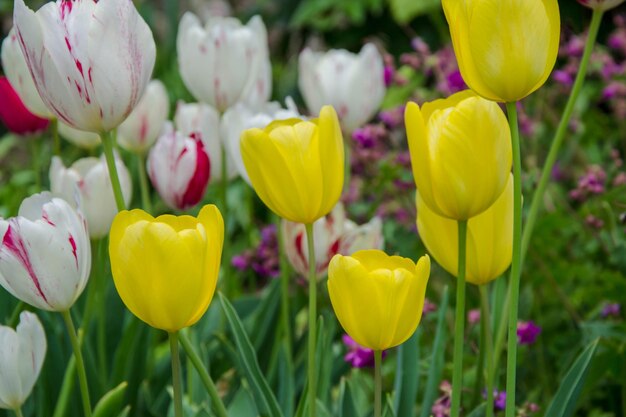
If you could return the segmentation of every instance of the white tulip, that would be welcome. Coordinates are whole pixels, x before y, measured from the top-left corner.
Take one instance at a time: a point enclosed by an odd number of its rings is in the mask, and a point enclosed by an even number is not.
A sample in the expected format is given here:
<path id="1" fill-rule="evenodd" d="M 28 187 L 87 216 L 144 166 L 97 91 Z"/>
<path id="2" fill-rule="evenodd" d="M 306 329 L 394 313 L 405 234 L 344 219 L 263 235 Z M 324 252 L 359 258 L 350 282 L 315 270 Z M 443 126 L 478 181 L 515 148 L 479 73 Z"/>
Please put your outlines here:
<path id="1" fill-rule="evenodd" d="M 53 197 L 51 193 L 45 192 L 24 199 L 19 209 L 18 216 L 7 220 L 0 219 L 0 285 L 13 295 L 26 303 L 41 309 L 60 312 L 67 311 L 81 294 L 88 280 L 91 266 L 91 251 L 86 222 L 81 214 L 73 209 L 65 200 Z"/>
<path id="2" fill-rule="evenodd" d="M 20 322 L 15 330 L 6 326 L 0 326 L 0 408 L 10 409 L 14 410 L 20 408 L 30 394 L 38 378 L 46 355 L 47 345 L 44 329 L 36 315 L 30 312 L 25 311 L 20 314 Z"/>
<path id="3" fill-rule="evenodd" d="M 40 117 L 48 119 L 55 117 L 42 100 L 32 78 L 13 27 L 2 43 L 1 59 L 4 72 L 26 107 L 34 114 Z"/>
<path id="4" fill-rule="evenodd" d="M 208 155 L 210 160 L 210 176 L 213 182 L 221 180 L 222 176 L 223 143 L 220 139 L 220 117 L 217 111 L 213 108 L 205 104 L 197 103 L 187 103 L 179 102 L 177 106 L 176 112 L 174 120 L 176 128 L 180 133 L 186 136 L 190 136 L 194 134 L 201 139 L 204 145 L 204 149 Z M 227 155 L 227 178 L 231 179 L 236 176 L 237 170 L 233 161 Z"/>
<path id="5" fill-rule="evenodd" d="M 92 132 L 85 131 L 76 129 L 60 121 L 57 126 L 58 132 L 60 136 L 76 146 L 86 149 L 92 149 L 100 145 L 101 141 L 99 134 Z"/>
<path id="6" fill-rule="evenodd" d="M 326 53 L 320 52 L 314 52 L 308 48 L 302 51 L 299 57 L 299 87 L 310 112 L 317 115 L 322 107 L 328 104 L 334 107 L 345 131 L 352 132 L 363 125 L 372 118 L 379 108 L 384 97 L 386 89 L 384 81 L 384 68 L 383 59 L 381 55 L 373 44 L 367 43 L 361 50 L 359 54 L 354 54 L 344 50 L 330 50 Z"/>
<path id="7" fill-rule="evenodd" d="M 121 147 L 129 151 L 137 153 L 145 153 L 156 141 L 163 128 L 163 126 L 169 115 L 169 99 L 167 91 L 165 87 L 161 81 L 155 79 L 150 81 L 142 98 L 129 116 L 118 128 L 118 142 Z"/>
<path id="8" fill-rule="evenodd" d="M 36 13 L 28 8 L 22 0 L 14 0 L 14 22 L 16 33 L 37 89 L 44 103 L 60 120 L 78 129 L 94 132 L 110 131 L 115 128 L 128 116 L 140 99 L 150 79 L 156 56 L 155 43 L 149 27 L 139 14 L 131 0 L 110 0 L 104 1 L 82 0 L 47 2 Z"/>
<path id="9" fill-rule="evenodd" d="M 178 29 L 177 42 L 178 63 L 182 79 L 187 87 L 196 99 L 212 106 L 221 112 L 241 101 L 256 107 L 268 101 L 271 91 L 271 67 L 268 48 L 267 33 L 264 23 L 259 16 L 255 16 L 244 26 L 236 18 L 214 17 L 210 18 L 203 27 L 199 19 L 193 13 L 187 12 L 182 18 Z"/>
<path id="10" fill-rule="evenodd" d="M 77 192 L 79 197 L 79 205 L 87 221 L 89 234 L 92 239 L 102 238 L 108 234 L 113 220 L 117 212 L 113 190 L 104 155 L 100 158 L 90 157 L 80 159 L 67 169 L 59 157 L 53 156 L 49 173 L 51 190 L 53 194 L 62 198 L 71 203 L 75 204 Z M 120 158 L 116 157 L 116 166 L 126 206 L 130 203 L 132 195 L 132 186 L 131 177 L 128 170 Z"/>

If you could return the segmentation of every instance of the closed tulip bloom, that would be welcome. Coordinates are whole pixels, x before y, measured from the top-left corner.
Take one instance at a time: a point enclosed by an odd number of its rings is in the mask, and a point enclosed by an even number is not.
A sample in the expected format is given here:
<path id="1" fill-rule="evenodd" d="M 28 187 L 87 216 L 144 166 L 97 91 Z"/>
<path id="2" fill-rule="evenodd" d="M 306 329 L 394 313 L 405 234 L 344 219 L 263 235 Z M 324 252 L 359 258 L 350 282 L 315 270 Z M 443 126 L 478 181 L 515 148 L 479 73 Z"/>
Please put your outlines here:
<path id="1" fill-rule="evenodd" d="M 156 52 L 154 40 L 148 26 L 138 13 L 133 3 L 127 0 L 110 0 L 97 2 L 92 0 L 57 1 L 46 3 L 36 13 L 28 8 L 22 0 L 14 0 L 14 22 L 17 36 L 36 87 L 43 101 L 56 117 L 77 129 L 95 132 L 109 131 L 117 127 L 128 116 L 140 99 L 149 80 L 154 66 Z"/>
<path id="2" fill-rule="evenodd" d="M 156 141 L 168 117 L 169 111 L 169 99 L 167 91 L 161 81 L 154 79 L 148 85 L 143 96 L 137 105 L 128 117 L 117 129 L 118 134 L 117 138 L 120 146 L 129 151 L 142 154 L 146 152 Z"/>
<path id="3" fill-rule="evenodd" d="M 496 2 L 489 0 L 443 0 L 443 7 L 450 29 L 453 46 L 462 76 L 467 85 L 479 95 L 490 100 L 504 102 L 512 102 L 522 99 L 542 86 L 549 76 L 554 66 L 558 52 L 560 32 L 560 18 L 557 0 L 512 0 Z"/>
<path id="4" fill-rule="evenodd" d="M 299 55 L 299 88 L 310 111 L 314 114 L 318 114 L 324 105 L 329 104 L 336 108 L 343 128 L 350 133 L 367 122 L 378 110 L 384 97 L 386 90 L 384 79 L 384 68 L 383 59 L 374 44 L 368 43 L 361 50 L 358 55 L 344 50 L 331 50 L 327 52 L 314 52 L 307 48 Z"/>
<path id="5" fill-rule="evenodd" d="M 603 11 L 609 10 L 618 6 L 625 1 L 623 0 L 578 0 L 581 4 L 592 9 L 599 9 Z"/>
<path id="6" fill-rule="evenodd" d="M 267 32 L 264 24 L 260 16 L 254 16 L 244 27 L 239 20 L 229 17 L 210 17 L 204 26 L 193 13 L 187 11 L 182 18 L 179 26 L 177 38 L 177 48 L 179 68 L 184 83 L 196 99 L 212 106 L 222 113 L 237 102 L 245 102 L 254 107 L 266 102 L 269 98 L 271 91 L 271 68 L 268 49 Z"/>
<path id="7" fill-rule="evenodd" d="M 47 345 L 44 329 L 36 315 L 30 312 L 25 311 L 20 314 L 20 322 L 15 330 L 6 326 L 0 326 L 0 384 L 0 408 L 10 409 L 14 410 L 20 408 L 30 394 L 38 378 L 46 355 Z"/>
<path id="8" fill-rule="evenodd" d="M 469 90 L 454 94 L 448 98 L 424 104 L 421 110 L 416 103 L 408 103 L 405 112 L 405 121 L 415 183 L 424 202 L 439 215 L 456 220 L 466 220 L 479 214 L 493 204 L 503 191 L 508 180 L 512 162 L 512 150 L 508 122 L 499 106 L 495 103 L 476 96 Z"/>
<path id="9" fill-rule="evenodd" d="M 80 130 L 74 128 L 62 122 L 58 122 L 58 133 L 63 138 L 74 145 L 84 149 L 90 150 L 95 148 L 101 144 L 100 135 L 97 133 Z"/>
<path id="10" fill-rule="evenodd" d="M 48 127 L 49 121 L 34 114 L 25 106 L 18 94 L 6 77 L 0 77 L 0 121 L 6 126 L 8 130 L 18 135 L 26 135 L 40 132 L 44 130 Z"/>
<path id="11" fill-rule="evenodd" d="M 213 297 L 219 272 L 224 233 L 223 219 L 218 209 L 213 205 L 207 205 L 201 209 L 198 217 L 165 215 L 154 218 L 142 210 L 122 211 L 115 217 L 111 230 L 109 248 L 112 273 L 116 288 L 123 302 L 134 315 L 153 327 L 171 332 L 193 325 L 205 312 Z"/>
<path id="12" fill-rule="evenodd" d="M 194 135 L 201 139 L 210 160 L 210 177 L 212 181 L 219 181 L 222 177 L 222 156 L 223 143 L 220 138 L 220 115 L 215 109 L 208 105 L 200 103 L 189 103 L 179 102 L 177 106 L 174 120 L 177 130 L 186 136 L 190 136 Z M 227 171 L 228 179 L 234 178 L 237 174 L 237 170 L 232 161 L 227 158 Z"/>
<path id="13" fill-rule="evenodd" d="M 330 261 L 335 254 L 350 255 L 357 251 L 365 249 L 382 249 L 384 241 L 382 234 L 382 223 L 379 217 L 375 217 L 366 224 L 359 226 L 346 218 L 343 204 L 338 203 L 328 215 L 317 220 L 313 225 L 315 239 L 314 240 L 317 276 L 321 278 L 326 272 Z M 288 259 L 295 271 L 305 278 L 309 272 L 308 249 L 305 226 L 301 224 L 283 220 L 281 230 L 285 244 L 285 250 Z"/>
<path id="14" fill-rule="evenodd" d="M 199 203 L 203 198 L 210 176 L 210 161 L 201 139 L 198 135 L 185 136 L 169 127 L 150 151 L 147 162 L 148 173 L 153 185 L 169 208 L 185 210 Z"/>
<path id="15" fill-rule="evenodd" d="M 267 103 L 256 110 L 247 105 L 239 103 L 229 108 L 224 114 L 221 120 L 220 128 L 222 141 L 226 147 L 227 152 L 237 173 L 251 186 L 251 182 L 245 167 L 242 156 L 240 146 L 242 134 L 246 129 L 257 128 L 263 129 L 273 121 L 301 117 L 297 110 L 293 101 L 288 98 L 287 102 L 288 108 L 284 109 L 276 102 Z"/>
<path id="16" fill-rule="evenodd" d="M 420 258 L 416 265 L 411 259 L 395 256 L 389 256 L 380 250 L 362 250 L 350 256 L 337 255 L 330 261 L 328 284 L 329 296 L 336 315 L 343 328 L 359 345 L 375 350 L 383 350 L 399 345 L 408 339 L 415 331 L 421 319 L 425 296 L 426 287 L 430 272 L 430 260 L 427 255 Z"/>
<path id="17" fill-rule="evenodd" d="M 344 152 L 342 135 L 336 113 L 331 106 L 324 106 L 321 111 L 319 119 L 304 121 L 300 119 L 290 119 L 272 122 L 262 130 L 257 128 L 246 130 L 242 135 L 241 148 L 243 160 L 254 189 L 265 204 L 275 213 L 281 217 L 294 222 L 309 224 L 329 213 L 338 201 L 342 191 L 344 176 Z"/>
<path id="18" fill-rule="evenodd" d="M 34 114 L 45 119 L 51 119 L 55 117 L 50 110 L 43 102 L 35 85 L 21 48 L 14 28 L 12 28 L 7 36 L 2 43 L 1 58 L 2 66 L 5 74 L 23 102 L 26 107 Z"/>
<path id="19" fill-rule="evenodd" d="M 492 206 L 482 213 L 469 219 L 467 237 L 467 258 L 466 281 L 476 285 L 485 284 L 499 277 L 511 265 L 512 255 L 513 233 L 513 179 L 511 174 L 505 190 Z M 431 256 L 447 271 L 455 277 L 458 273 L 458 233 L 457 222 L 438 215 L 429 208 L 420 197 L 419 192 L 416 199 L 417 203 L 417 224 L 419 235 Z"/>
<path id="20" fill-rule="evenodd" d="M 104 157 L 99 158 L 91 157 L 79 159 L 67 169 L 59 157 L 53 156 L 49 172 L 51 192 L 76 206 L 76 197 L 79 196 L 79 205 L 87 221 L 89 234 L 92 239 L 102 238 L 108 234 L 113 219 L 117 213 L 112 185 Z M 116 156 L 116 165 L 125 202 L 128 206 L 132 196 L 132 181 L 128 170 L 121 159 Z"/>
<path id="21" fill-rule="evenodd" d="M 17 298 L 35 307 L 45 310 L 62 312 L 68 310 L 83 291 L 89 277 L 91 262 L 91 252 L 86 222 L 81 214 L 73 209 L 67 201 L 54 197 L 46 191 L 24 199 L 20 207 L 18 216 L 7 220 L 0 219 L 0 285 Z"/>

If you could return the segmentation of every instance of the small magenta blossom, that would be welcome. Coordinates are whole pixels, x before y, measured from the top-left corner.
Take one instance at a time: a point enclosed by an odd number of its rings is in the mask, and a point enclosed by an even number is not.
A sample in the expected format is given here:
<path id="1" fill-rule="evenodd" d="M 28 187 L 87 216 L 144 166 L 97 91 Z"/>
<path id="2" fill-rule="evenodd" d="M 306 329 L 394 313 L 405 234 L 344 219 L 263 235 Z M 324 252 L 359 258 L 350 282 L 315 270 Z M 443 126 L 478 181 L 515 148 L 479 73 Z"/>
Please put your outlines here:
<path id="1" fill-rule="evenodd" d="M 344 356 L 344 360 L 349 363 L 355 368 L 372 367 L 374 366 L 374 352 L 372 349 L 366 348 L 360 345 L 347 334 L 342 335 L 343 342 L 348 349 L 348 353 Z M 387 351 L 383 351 L 382 358 L 386 356 Z"/>
<path id="2" fill-rule="evenodd" d="M 517 331 L 518 343 L 524 345 L 529 345 L 534 343 L 541 332 L 542 328 L 531 321 L 518 321 Z"/>
<path id="3" fill-rule="evenodd" d="M 271 224 L 261 229 L 261 240 L 256 249 L 249 249 L 233 257 L 231 263 L 235 268 L 241 271 L 252 269 L 255 273 L 264 278 L 273 278 L 278 277 L 280 273 L 279 262 L 279 251 L 277 233 L 275 224 Z"/>
<path id="4" fill-rule="evenodd" d="M 468 311 L 467 316 L 467 320 L 470 325 L 474 325 L 478 323 L 479 323 L 481 315 L 480 309 L 472 309 Z"/>
<path id="5" fill-rule="evenodd" d="M 610 317 L 619 318 L 621 314 L 621 305 L 618 303 L 607 303 L 603 308 L 600 314 L 602 318 L 608 318 Z"/>

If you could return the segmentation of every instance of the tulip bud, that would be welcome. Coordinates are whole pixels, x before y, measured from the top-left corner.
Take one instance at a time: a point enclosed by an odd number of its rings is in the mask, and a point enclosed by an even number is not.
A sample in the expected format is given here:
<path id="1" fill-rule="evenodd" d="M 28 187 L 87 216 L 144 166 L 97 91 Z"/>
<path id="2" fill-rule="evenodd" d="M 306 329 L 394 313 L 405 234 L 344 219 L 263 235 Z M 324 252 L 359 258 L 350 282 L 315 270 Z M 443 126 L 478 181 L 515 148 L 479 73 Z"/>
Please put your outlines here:
<path id="1" fill-rule="evenodd" d="M 241 149 L 243 160 L 254 189 L 265 204 L 275 213 L 281 217 L 294 222 L 309 224 L 329 213 L 338 201 L 342 191 L 344 176 L 344 152 L 342 135 L 336 113 L 331 106 L 325 106 L 320 113 L 320 118 L 309 121 L 294 119 L 272 122 L 263 130 L 256 128 L 247 130 L 242 134 Z"/>
<path id="2" fill-rule="evenodd" d="M 112 185 L 104 157 L 98 158 L 91 157 L 78 160 L 70 168 L 66 168 L 59 157 L 53 156 L 50 171 L 50 185 L 52 193 L 66 200 L 71 204 L 75 202 L 77 191 L 79 198 L 79 205 L 87 221 L 89 234 L 92 239 L 98 239 L 107 235 L 114 217 L 117 213 Z M 121 159 L 116 155 L 116 165 L 126 206 L 130 203 L 132 195 L 132 184 L 129 172 Z"/>
<path id="3" fill-rule="evenodd" d="M 4 72 L 7 77 L 26 107 L 34 114 L 45 119 L 51 119 L 54 117 L 52 113 L 43 102 L 35 85 L 22 51 L 14 28 L 12 28 L 7 36 L 2 43 L 1 59 Z"/>
<path id="4" fill-rule="evenodd" d="M 60 120 L 78 129 L 94 132 L 110 131 L 119 125 L 128 115 L 139 101 L 147 85 L 154 66 L 156 50 L 151 31 L 134 6 L 133 2 L 126 0 L 110 0 L 98 2 L 91 0 L 60 1 L 45 3 L 36 13 L 28 8 L 22 0 L 14 0 L 14 23 L 17 36 L 36 87 L 44 103 Z"/>
<path id="5" fill-rule="evenodd" d="M 118 128 L 118 142 L 121 147 L 129 151 L 142 154 L 146 152 L 155 142 L 161 132 L 169 113 L 169 99 L 167 91 L 161 81 L 155 79 L 150 82 L 147 87 L 142 98 L 129 116 Z"/>
<path id="6" fill-rule="evenodd" d="M 62 122 L 58 122 L 57 128 L 59 135 L 74 145 L 84 149 L 90 150 L 100 145 L 101 142 L 100 135 L 96 133 L 76 129 Z"/>
<path id="7" fill-rule="evenodd" d="M 415 331 L 421 319 L 425 297 L 425 293 L 430 271 L 430 261 L 427 255 L 420 258 L 416 265 L 411 259 L 394 256 L 389 256 L 380 250 L 362 250 L 350 256 L 335 255 L 331 261 L 329 267 L 328 289 L 331 302 L 336 315 L 343 328 L 359 345 L 375 350 L 383 350 L 399 345 L 408 339 Z"/>
<path id="8" fill-rule="evenodd" d="M 504 191 L 494 204 L 482 213 L 469 219 L 467 235 L 467 254 L 466 281 L 476 285 L 485 284 L 499 277 L 511 265 L 513 237 L 513 178 L 511 173 L 508 183 Z M 420 237 L 431 256 L 447 271 L 455 277 L 458 273 L 458 227 L 456 221 L 438 215 L 425 204 L 418 193 L 416 198 L 417 210 L 417 226 Z"/>
<path id="9" fill-rule="evenodd" d="M 0 371 L 2 376 L 0 380 L 0 408 L 11 409 L 18 409 L 26 400 L 30 394 L 38 378 L 46 355 L 47 345 L 44 329 L 36 315 L 27 311 L 20 313 L 20 322 L 15 330 L 6 326 L 0 326 Z"/>
<path id="10" fill-rule="evenodd" d="M 196 135 L 186 136 L 168 126 L 165 133 L 160 137 L 155 145 L 150 151 L 147 163 L 148 173 L 153 185 L 163 200 L 170 208 L 184 210 L 194 206 L 202 200 L 210 177 L 210 161 L 201 139 Z"/>
<path id="11" fill-rule="evenodd" d="M 382 234 L 382 224 L 380 218 L 376 217 L 366 224 L 359 226 L 345 218 L 344 204 L 338 203 L 328 215 L 317 220 L 313 225 L 315 239 L 314 240 L 317 276 L 321 278 L 325 274 L 331 259 L 335 254 L 350 255 L 357 251 L 365 249 L 381 249 L 384 242 Z M 281 230 L 285 244 L 285 250 L 289 261 L 296 272 L 306 278 L 309 271 L 308 248 L 305 225 L 283 220 Z"/>
<path id="12" fill-rule="evenodd" d="M 190 11 L 183 16 L 179 25 L 177 40 L 178 62 L 181 76 L 186 86 L 196 99 L 212 106 L 221 112 L 239 102 L 244 102 L 254 107 L 266 102 L 269 98 L 271 91 L 271 69 L 267 42 L 267 31 L 260 16 L 254 16 L 244 27 L 238 19 L 217 17 L 210 18 L 203 27 L 199 19 Z"/>
<path id="13" fill-rule="evenodd" d="M 13 295 L 28 304 L 44 310 L 61 312 L 67 311 L 81 294 L 88 280 L 91 266 L 91 252 L 87 226 L 82 214 L 76 211 L 65 201 L 45 192 L 26 198 L 19 207 L 19 216 L 5 220 L 0 218 L 0 285 Z"/>
<path id="14" fill-rule="evenodd" d="M 111 228 L 109 250 L 113 279 L 120 297 L 129 310 L 139 318 L 153 327 L 173 332 L 192 325 L 200 319 L 208 307 L 213 297 L 218 277 L 224 236 L 224 224 L 219 210 L 213 205 L 207 205 L 201 209 L 198 217 L 165 215 L 154 218 L 142 210 L 122 211 L 115 217 Z"/>
<path id="15" fill-rule="evenodd" d="M 179 102 L 176 109 L 176 114 L 174 120 L 177 130 L 186 136 L 190 136 L 194 135 L 200 138 L 209 157 L 211 163 L 210 170 L 210 178 L 214 181 L 218 181 L 222 179 L 222 160 L 223 156 L 222 152 L 223 144 L 220 139 L 220 117 L 216 110 L 206 104 L 196 103 L 187 104 Z M 237 172 L 236 168 L 231 160 L 227 157 L 227 175 L 229 180 L 236 176 Z"/>
<path id="16" fill-rule="evenodd" d="M 299 55 L 299 88 L 311 113 L 318 114 L 322 107 L 327 104 L 331 105 L 336 109 L 343 128 L 348 132 L 352 132 L 367 122 L 377 112 L 384 97 L 386 89 L 385 83 L 383 58 L 374 45 L 368 42 L 361 50 L 359 54 L 354 54 L 344 50 L 331 50 L 325 53 L 314 52 L 307 48 Z"/>
<path id="17" fill-rule="evenodd" d="M 415 183 L 422 198 L 429 208 L 439 215 L 456 220 L 466 220 L 479 214 L 492 205 L 502 193 L 508 180 L 512 162 L 512 150 L 508 122 L 499 106 L 495 103 L 476 96 L 467 90 L 455 94 L 444 100 L 438 100 L 424 104 L 421 110 L 416 103 L 408 103 L 405 112 L 405 121 Z"/>
<path id="18" fill-rule="evenodd" d="M 46 129 L 49 123 L 49 119 L 44 119 L 34 114 L 26 107 L 17 93 L 9 81 L 6 77 L 0 77 L 0 119 L 5 126 L 12 132 L 18 135 L 26 135 L 40 132 Z"/>
<path id="19" fill-rule="evenodd" d="M 301 117 L 297 110 L 293 101 L 288 101 L 288 109 L 281 108 L 279 103 L 275 102 L 267 103 L 255 110 L 241 103 L 229 108 L 223 115 L 221 123 L 221 136 L 229 156 L 233 163 L 234 167 L 241 177 L 251 186 L 251 182 L 245 167 L 241 152 L 241 140 L 242 134 L 246 129 L 257 128 L 263 129 L 273 121 Z"/>
<path id="20" fill-rule="evenodd" d="M 612 9 L 618 6 L 624 2 L 624 0 L 577 0 L 581 4 L 592 9 L 597 9 L 605 11 Z"/>
<path id="21" fill-rule="evenodd" d="M 479 95 L 490 100 L 502 102 L 512 102 L 520 100 L 541 87 L 549 76 L 555 64 L 559 46 L 560 30 L 560 18 L 557 0 L 517 0 L 498 2 L 496 8 L 493 1 L 483 0 L 443 0 L 442 3 L 449 26 L 453 45 L 461 74 L 466 84 Z"/>

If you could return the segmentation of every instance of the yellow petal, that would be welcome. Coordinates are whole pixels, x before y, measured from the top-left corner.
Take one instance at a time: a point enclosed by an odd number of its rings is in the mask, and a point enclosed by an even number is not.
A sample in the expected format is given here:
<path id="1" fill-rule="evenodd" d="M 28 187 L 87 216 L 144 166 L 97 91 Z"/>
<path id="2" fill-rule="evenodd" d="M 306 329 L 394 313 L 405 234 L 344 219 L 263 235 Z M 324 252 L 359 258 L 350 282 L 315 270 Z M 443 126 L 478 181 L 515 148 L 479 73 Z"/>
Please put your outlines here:
<path id="1" fill-rule="evenodd" d="M 335 206 L 339 200 L 342 192 L 344 180 L 344 145 L 343 138 L 337 114 L 332 106 L 323 106 L 318 120 L 319 130 L 319 157 L 322 162 L 321 168 L 322 192 L 323 196 L 319 211 L 317 215 L 321 217 L 329 213 Z"/>

